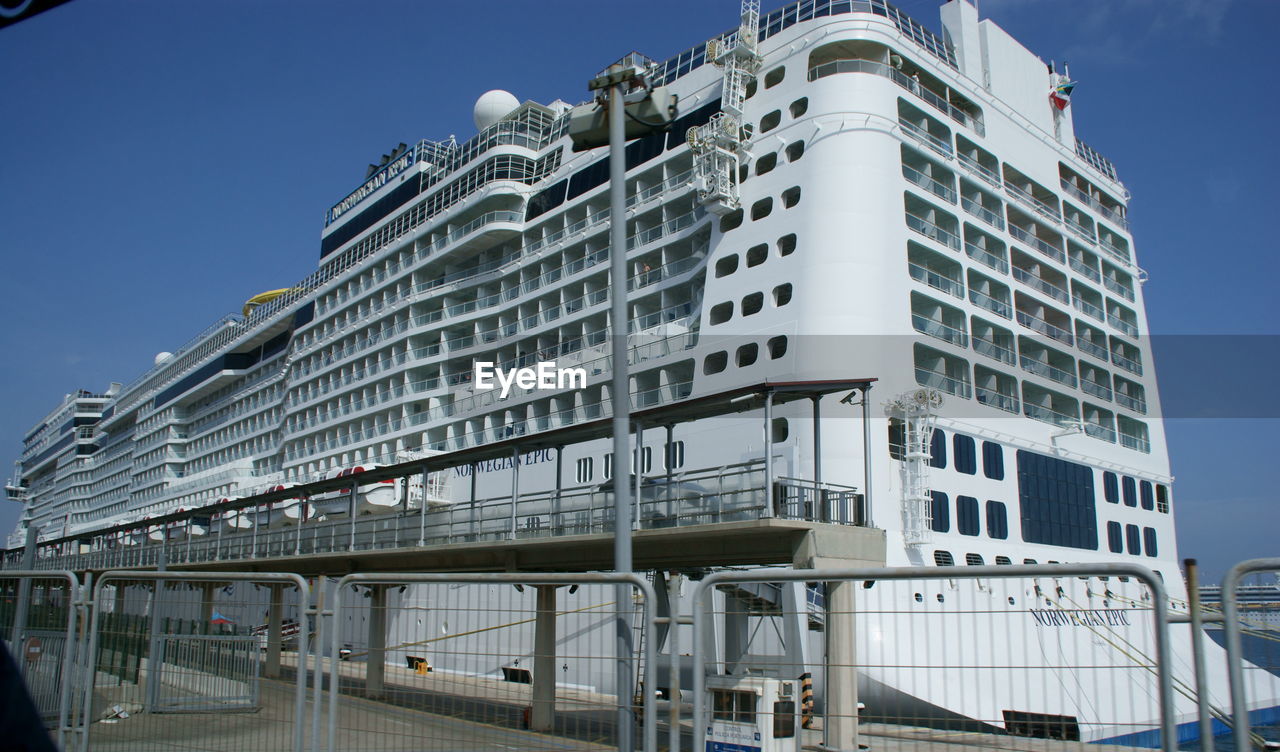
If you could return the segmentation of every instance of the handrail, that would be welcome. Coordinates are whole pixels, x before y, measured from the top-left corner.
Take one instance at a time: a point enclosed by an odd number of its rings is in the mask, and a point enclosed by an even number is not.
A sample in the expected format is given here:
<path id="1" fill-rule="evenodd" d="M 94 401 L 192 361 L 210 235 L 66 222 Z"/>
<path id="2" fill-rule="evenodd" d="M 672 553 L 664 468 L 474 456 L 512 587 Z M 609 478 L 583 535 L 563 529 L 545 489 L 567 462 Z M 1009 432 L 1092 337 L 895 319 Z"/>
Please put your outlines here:
<path id="1" fill-rule="evenodd" d="M 946 99 L 924 86 L 917 80 L 886 64 L 869 60 L 853 59 L 831 61 L 813 66 L 808 70 L 808 80 L 813 81 L 839 73 L 869 73 L 889 79 L 957 122 L 971 128 L 980 136 L 985 136 L 985 126 L 980 116 L 976 116 L 950 103 Z"/>

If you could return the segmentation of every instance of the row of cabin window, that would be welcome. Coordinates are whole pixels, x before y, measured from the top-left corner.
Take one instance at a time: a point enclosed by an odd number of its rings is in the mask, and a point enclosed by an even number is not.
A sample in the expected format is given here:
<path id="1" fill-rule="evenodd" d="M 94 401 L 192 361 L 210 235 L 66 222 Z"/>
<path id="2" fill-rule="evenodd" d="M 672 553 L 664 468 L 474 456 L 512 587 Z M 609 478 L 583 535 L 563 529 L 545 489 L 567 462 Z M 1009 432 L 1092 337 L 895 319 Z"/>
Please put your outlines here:
<path id="1" fill-rule="evenodd" d="M 956 531 L 962 535 L 979 536 L 982 528 L 979 510 L 979 502 L 974 496 L 958 495 L 956 499 Z M 1008 539 L 1008 524 L 1007 507 L 1003 502 L 988 500 L 986 504 L 986 526 L 988 536 L 995 539 Z M 948 494 L 938 491 L 931 491 L 931 528 L 936 532 L 945 533 L 950 532 L 950 506 Z"/>
<path id="2" fill-rule="evenodd" d="M 671 443 L 666 452 L 666 469 L 673 470 L 683 467 L 685 460 L 685 443 L 682 439 Z M 594 457 L 586 457 L 576 460 L 575 473 L 576 482 L 581 484 L 591 482 L 594 477 Z M 652 469 L 652 447 L 646 447 L 641 448 L 641 473 L 649 473 Z M 608 453 L 603 456 L 602 479 L 606 480 L 612 477 L 613 459 L 613 453 Z"/>
<path id="3" fill-rule="evenodd" d="M 770 215 L 773 209 L 773 197 L 766 196 L 754 202 L 750 208 L 750 217 L 752 221 L 758 221 Z M 721 218 L 719 227 L 722 234 L 738 228 L 744 221 L 744 210 L 739 208 Z M 793 186 L 781 192 L 780 197 L 784 209 L 789 209 L 797 205 L 802 195 L 801 186 Z"/>
<path id="4" fill-rule="evenodd" d="M 1158 543 L 1156 530 L 1151 527 L 1143 527 L 1140 533 L 1138 525 L 1128 524 L 1122 529 L 1121 523 L 1110 520 L 1107 524 L 1108 543 L 1111 553 L 1124 553 L 1127 548 L 1127 554 L 1136 555 L 1144 554 L 1149 557 L 1158 557 Z"/>
<path id="5" fill-rule="evenodd" d="M 762 264 L 769 259 L 769 247 L 767 243 L 760 243 L 749 248 L 744 254 L 746 267 L 751 268 Z M 737 253 L 733 253 L 718 260 L 715 266 L 715 277 L 720 278 L 730 275 L 737 271 L 739 267 L 739 257 Z M 779 257 L 786 257 L 795 251 L 796 245 L 796 235 L 792 233 L 778 239 L 776 245 Z"/>
<path id="6" fill-rule="evenodd" d="M 974 438 L 963 434 L 955 433 L 952 438 L 953 460 L 953 469 L 964 474 L 973 475 L 977 474 L 977 446 Z M 988 479 L 1003 480 L 1005 476 L 1003 448 L 999 443 L 983 440 L 982 446 L 983 473 Z M 948 460 L 946 433 L 941 430 L 933 430 L 930 451 L 930 466 L 937 469 L 946 469 Z M 896 460 L 903 460 L 905 456 L 905 426 L 901 420 L 891 419 L 889 423 L 889 455 Z"/>
<path id="7" fill-rule="evenodd" d="M 1115 473 L 1107 471 L 1103 475 L 1104 497 L 1107 502 L 1118 504 L 1122 498 L 1126 506 L 1137 507 L 1140 503 L 1143 510 L 1157 510 L 1162 513 L 1170 513 L 1168 487 L 1163 484 L 1154 484 L 1150 481 L 1144 480 L 1139 481 L 1129 476 L 1119 476 Z"/>

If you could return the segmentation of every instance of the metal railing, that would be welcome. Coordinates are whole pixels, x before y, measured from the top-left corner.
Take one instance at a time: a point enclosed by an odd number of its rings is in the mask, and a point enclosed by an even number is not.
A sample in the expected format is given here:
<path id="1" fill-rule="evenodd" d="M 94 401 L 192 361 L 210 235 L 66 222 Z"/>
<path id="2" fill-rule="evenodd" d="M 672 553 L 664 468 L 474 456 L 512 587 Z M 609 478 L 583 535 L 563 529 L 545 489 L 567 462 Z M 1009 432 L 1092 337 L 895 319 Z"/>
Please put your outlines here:
<path id="1" fill-rule="evenodd" d="M 1069 293 L 1063 288 L 1049 282 L 1032 272 L 1015 265 L 1012 270 L 1014 278 L 1034 289 L 1041 292 L 1058 301 L 1066 303 L 1071 301 Z"/>
<path id="2" fill-rule="evenodd" d="M 1012 365 L 1016 363 L 1016 355 L 1011 347 L 1006 347 L 996 343 L 992 340 L 974 335 L 973 340 L 973 349 L 979 353 L 1004 363 Z"/>
<path id="3" fill-rule="evenodd" d="M 1007 274 L 1009 271 L 1009 263 L 1006 259 L 972 243 L 966 242 L 965 247 L 966 253 L 972 258 L 997 271 Z"/>
<path id="4" fill-rule="evenodd" d="M 929 238 L 945 245 L 957 251 L 961 250 L 962 244 L 960 237 L 954 233 L 928 220 L 908 212 L 905 216 L 906 223 L 909 228 Z"/>
<path id="5" fill-rule="evenodd" d="M 913 328 L 920 332 L 963 348 L 968 346 L 968 336 L 965 331 L 919 314 L 912 314 L 912 320 Z"/>
<path id="6" fill-rule="evenodd" d="M 966 381 L 948 375 L 944 373 L 921 367 L 915 366 L 915 375 L 917 383 L 923 386 L 932 387 L 968 399 L 971 395 L 971 385 Z"/>
<path id="7" fill-rule="evenodd" d="M 1131 302 L 1135 300 L 1135 293 L 1132 287 L 1124 284 L 1117 279 L 1108 276 L 1101 279 L 1102 284 L 1110 291 L 1120 295 Z"/>
<path id="8" fill-rule="evenodd" d="M 908 181 L 925 189 L 931 193 L 951 203 L 956 203 L 956 192 L 954 188 L 914 168 L 904 164 L 902 168 L 903 175 Z"/>
<path id="9" fill-rule="evenodd" d="M 953 149 L 949 142 L 932 134 L 924 128 L 900 117 L 898 123 L 905 133 L 939 154 L 949 159 L 953 156 Z"/>
<path id="10" fill-rule="evenodd" d="M 985 207 L 977 201 L 967 197 L 961 197 L 961 203 L 962 207 L 971 214 L 995 228 L 1001 230 L 1005 229 L 1005 221 L 1000 214 Z"/>
<path id="11" fill-rule="evenodd" d="M 1021 359 L 1021 366 L 1023 370 L 1042 376 L 1051 380 L 1075 388 L 1079 381 L 1075 374 L 1030 357 L 1023 355 Z"/>
<path id="12" fill-rule="evenodd" d="M 912 278 L 934 288 L 962 299 L 964 298 L 964 286 L 962 282 L 917 264 L 908 262 L 909 273 Z"/>
<path id="13" fill-rule="evenodd" d="M 1066 257 L 1061 248 L 1040 238 L 1030 231 L 1012 223 L 1008 225 L 1008 232 L 1015 238 L 1027 244 L 1048 257 L 1060 263 L 1065 263 Z"/>
<path id="14" fill-rule="evenodd" d="M 1016 311 L 1016 319 L 1021 325 L 1069 345 L 1073 344 L 1074 336 L 1067 330 L 1049 323 L 1043 319 L 1023 311 Z"/>
<path id="15" fill-rule="evenodd" d="M 1016 395 L 1007 394 L 994 390 L 981 387 L 976 387 L 975 391 L 978 402 L 996 407 L 1011 413 L 1017 414 L 1020 410 L 1020 402 Z"/>
<path id="16" fill-rule="evenodd" d="M 972 129 L 980 135 L 985 135 L 985 128 L 982 119 L 950 103 L 943 97 L 924 86 L 917 80 L 886 64 L 868 60 L 857 59 L 833 60 L 811 67 L 808 72 L 808 80 L 813 81 L 828 76 L 840 73 L 869 73 L 890 79 L 904 89 L 912 93 L 953 120 Z"/>
<path id="17" fill-rule="evenodd" d="M 1073 423 L 1079 420 L 1079 416 L 1073 413 L 1069 414 L 1056 411 L 1049 407 L 1025 401 L 1023 405 L 1024 414 L 1028 417 L 1057 426 L 1061 426 Z"/>
<path id="18" fill-rule="evenodd" d="M 969 289 L 970 301 L 978 306 L 994 313 L 1007 319 L 1012 319 L 1013 307 L 1007 300 L 1000 300 L 971 288 Z"/>

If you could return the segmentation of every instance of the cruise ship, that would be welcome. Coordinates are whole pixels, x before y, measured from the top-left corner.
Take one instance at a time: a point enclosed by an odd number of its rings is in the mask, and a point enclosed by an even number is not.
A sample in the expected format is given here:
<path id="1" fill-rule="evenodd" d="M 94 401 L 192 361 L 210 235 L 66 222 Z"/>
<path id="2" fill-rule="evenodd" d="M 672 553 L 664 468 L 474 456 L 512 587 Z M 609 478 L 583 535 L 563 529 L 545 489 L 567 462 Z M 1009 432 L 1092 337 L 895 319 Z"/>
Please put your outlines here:
<path id="1" fill-rule="evenodd" d="M 858 408 L 831 398 L 821 405 L 829 430 L 816 442 L 817 413 L 805 400 L 775 406 L 765 432 L 725 417 L 639 431 L 638 472 L 645 477 L 767 465 L 772 478 L 806 478 L 854 493 L 867 504 L 864 520 L 885 532 L 887 564 L 952 566 L 1038 562 L 1134 562 L 1158 572 L 1176 600 L 1186 598 L 1176 555 L 1173 492 L 1127 192 L 1112 162 L 1078 138 L 1069 72 L 1034 55 L 966 0 L 943 3 L 937 32 L 882 0 L 804 0 L 764 13 L 748 1 L 739 27 L 651 66 L 649 81 L 679 98 L 674 123 L 626 147 L 627 252 L 631 399 L 637 409 L 676 404 L 754 384 L 870 379 L 871 428 L 864 433 Z M 563 466 L 566 486 L 599 490 L 614 474 L 610 443 L 600 439 L 438 474 L 353 494 L 218 515 L 217 503 L 569 426 L 608 415 L 610 363 L 609 209 L 607 149 L 573 150 L 568 102 L 537 103 L 494 90 L 477 101 L 475 136 L 402 143 L 368 166 L 362 182 L 325 211 L 316 271 L 300 281 L 264 280 L 265 292 L 167 353 L 130 382 L 70 394 L 28 433 L 7 492 L 26 506 L 8 546 L 88 540 L 93 547 L 119 547 L 366 515 L 467 504 L 509 493 L 516 462 L 523 488 L 546 490 Z M 943 676 L 868 672 L 866 697 L 891 696 L 916 710 L 979 719 L 1004 729 L 1027 717 L 1070 719 L 1072 738 L 1152 745 L 1150 707 L 1126 701 L 1127 684 L 1093 682 L 1088 671 L 1056 683 L 949 694 Z M 1103 610 L 1144 598 L 1138 583 L 1064 580 L 1054 599 L 1008 600 L 1007 612 L 1028 617 L 1023 653 L 1043 650 L 1046 663 L 1068 667 L 1081 655 L 1119 667 L 1132 657 L 1099 654 L 1097 629 L 1061 629 L 1060 604 Z M 486 390 L 475 382 L 477 362 L 510 369 L 542 362 L 586 373 L 582 388 Z M 882 666 L 905 666 L 918 644 L 889 629 L 859 632 L 859 651 L 882 651 Z M 874 597 L 925 610 L 944 599 L 938 594 L 877 587 Z M 1280 686 L 1256 678 L 1259 718 L 1274 717 Z M 1195 703 L 1179 695 L 1177 720 L 1194 736 Z M 147 519 L 204 509 L 185 524 L 148 525 Z M 975 649 L 966 662 L 996 666 L 999 651 Z M 1190 651 L 1184 634 L 1174 642 L 1181 672 L 1188 671 Z M 1211 690 L 1226 705 L 1225 670 Z"/>

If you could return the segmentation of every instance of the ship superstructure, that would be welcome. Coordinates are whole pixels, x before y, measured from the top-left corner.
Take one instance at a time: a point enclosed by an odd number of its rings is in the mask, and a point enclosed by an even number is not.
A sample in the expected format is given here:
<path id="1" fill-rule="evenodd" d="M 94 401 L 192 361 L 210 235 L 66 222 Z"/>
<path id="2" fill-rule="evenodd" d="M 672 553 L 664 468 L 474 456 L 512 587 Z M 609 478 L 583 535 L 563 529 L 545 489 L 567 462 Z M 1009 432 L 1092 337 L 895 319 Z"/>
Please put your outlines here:
<path id="1" fill-rule="evenodd" d="M 627 146 L 627 249 L 631 399 L 638 409 L 670 404 L 761 382 L 863 377 L 877 379 L 870 447 L 854 429 L 827 436 L 816 458 L 810 407 L 799 402 L 775 410 L 770 427 L 779 477 L 822 463 L 828 482 L 862 487 L 864 450 L 873 463 L 870 517 L 888 536 L 890 565 L 1140 560 L 1179 591 L 1169 468 L 1125 188 L 1111 163 L 1076 137 L 1072 107 L 1062 105 L 1067 73 L 1044 63 L 964 0 L 946 2 L 938 35 L 881 0 L 805 0 L 759 16 L 756 45 L 738 45 L 733 31 L 657 65 L 652 80 L 679 94 L 679 116 L 671 127 Z M 402 144 L 370 168 L 363 183 L 326 212 L 317 272 L 215 323 L 125 387 L 68 400 L 29 437 L 11 493 L 25 494 L 27 510 L 9 545 L 22 545 L 28 525 L 47 538 L 76 535 L 255 493 L 596 420 L 608 414 L 609 349 L 608 222 L 607 149 L 573 153 L 566 134 L 569 104 L 507 101 L 488 96 L 474 138 Z M 640 474 L 732 465 L 760 455 L 765 441 L 729 420 L 679 426 L 666 452 L 657 426 L 641 433 Z M 586 387 L 570 390 L 517 389 L 505 399 L 472 383 L 480 360 L 507 369 L 549 362 L 586 371 Z M 604 440 L 563 448 L 568 485 L 597 486 L 613 477 L 611 449 Z M 401 490 L 406 506 L 462 502 L 460 472 Z M 470 467 L 470 499 L 504 493 L 511 466 Z M 529 458 L 524 483 L 550 483 L 544 456 Z M 831 401 L 826 416 L 856 418 L 855 408 Z M 715 141 L 727 121 L 739 126 L 732 139 Z M 316 517 L 344 513 L 337 497 Z"/>

